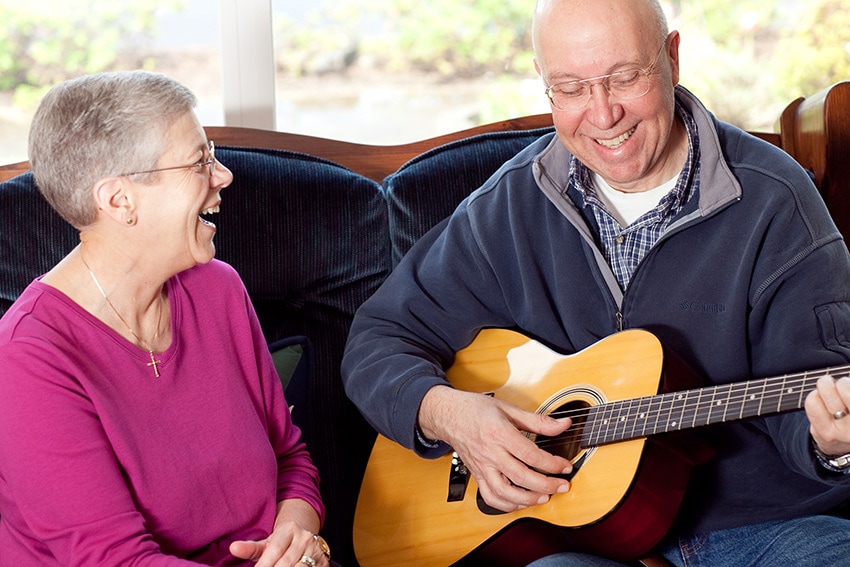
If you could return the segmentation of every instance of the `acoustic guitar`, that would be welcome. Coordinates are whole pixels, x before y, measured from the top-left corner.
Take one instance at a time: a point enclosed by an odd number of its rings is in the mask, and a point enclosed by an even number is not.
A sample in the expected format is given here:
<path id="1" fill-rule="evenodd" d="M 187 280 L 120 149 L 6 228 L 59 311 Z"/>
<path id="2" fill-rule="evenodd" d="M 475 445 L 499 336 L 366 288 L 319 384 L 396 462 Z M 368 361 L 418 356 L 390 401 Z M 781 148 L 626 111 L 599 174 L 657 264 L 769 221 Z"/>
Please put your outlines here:
<path id="1" fill-rule="evenodd" d="M 477 565 L 522 565 L 556 551 L 583 551 L 624 561 L 639 557 L 653 548 L 669 530 L 685 492 L 691 468 L 706 457 L 692 454 L 676 433 L 703 426 L 799 409 L 821 375 L 846 376 L 850 367 L 833 368 L 729 384 L 659 393 L 669 387 L 670 374 L 682 371 L 671 354 L 666 357 L 658 338 L 644 330 L 628 330 L 612 335 L 573 355 L 562 355 L 521 334 L 509 330 L 486 329 L 469 346 L 458 352 L 446 378 L 455 388 L 492 395 L 527 410 L 558 417 L 570 416 L 574 424 L 560 437 L 529 436 L 540 446 L 573 461 L 570 492 L 552 496 L 548 503 L 505 514 L 488 506 L 479 496 L 475 481 L 454 453 L 431 461 L 379 435 L 368 461 L 356 508 L 353 534 L 355 553 L 361 567 Z"/>

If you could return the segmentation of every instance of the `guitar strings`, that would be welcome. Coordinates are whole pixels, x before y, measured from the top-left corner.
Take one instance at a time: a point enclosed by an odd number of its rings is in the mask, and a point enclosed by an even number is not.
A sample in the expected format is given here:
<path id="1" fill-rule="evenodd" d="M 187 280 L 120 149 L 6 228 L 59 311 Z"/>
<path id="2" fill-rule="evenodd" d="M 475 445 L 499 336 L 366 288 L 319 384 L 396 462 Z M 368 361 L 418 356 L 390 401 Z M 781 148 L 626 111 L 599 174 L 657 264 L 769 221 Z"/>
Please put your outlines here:
<path id="1" fill-rule="evenodd" d="M 699 395 L 695 404 L 686 399 L 682 406 L 676 407 L 671 405 L 664 407 L 664 401 L 659 402 L 656 408 L 650 407 L 638 414 L 645 422 L 650 422 L 654 418 L 665 415 L 668 426 L 659 431 L 652 428 L 647 432 L 647 424 L 639 434 L 638 427 L 633 425 L 629 432 L 628 416 L 636 408 L 642 408 L 640 402 L 652 398 L 652 396 L 630 400 L 618 401 L 576 410 L 561 411 L 550 414 L 554 417 L 571 417 L 575 419 L 584 417 L 587 421 L 582 421 L 560 436 L 548 437 L 536 442 L 540 447 L 573 444 L 585 438 L 585 430 L 602 422 L 602 427 L 607 431 L 613 428 L 616 435 L 619 431 L 619 436 L 607 440 L 600 434 L 601 442 L 585 442 L 579 446 L 589 447 L 616 441 L 645 437 L 651 434 L 681 429 L 682 421 L 671 421 L 674 413 L 684 419 L 689 408 L 708 405 Z M 785 409 L 778 408 L 769 412 L 761 412 L 766 400 L 780 399 L 787 394 L 779 391 L 770 391 L 769 395 L 764 395 L 758 412 L 751 417 L 765 413 L 776 413 L 802 407 L 802 395 L 806 392 L 799 392 L 800 401 L 796 406 Z M 736 383 L 729 386 L 745 387 L 740 396 L 729 396 L 725 404 L 742 402 L 741 413 L 745 409 L 744 400 L 753 400 L 753 394 L 746 392 L 746 383 Z M 711 408 L 708 408 L 708 420 L 704 423 L 695 423 L 700 414 L 694 414 L 692 424 L 688 428 L 711 424 Z M 677 391 L 654 397 L 661 399 L 666 398 L 672 404 L 672 398 L 679 394 Z M 782 390 L 788 390 L 789 383 L 786 378 L 782 383 Z M 775 389 L 778 384 L 765 385 L 762 390 Z M 839 368 L 831 369 L 830 374 L 837 374 Z M 726 421 L 725 413 L 720 421 Z M 593 413 L 593 419 L 587 419 Z M 801 384 L 806 384 L 805 378 Z M 608 414 L 603 413 L 608 408 Z M 710 387 L 702 390 L 714 389 Z"/>
<path id="2" fill-rule="evenodd" d="M 560 436 L 547 437 L 536 443 L 542 448 L 564 444 L 571 444 L 585 440 L 585 430 L 603 431 L 596 437 L 603 442 L 582 444 L 588 447 L 615 441 L 644 437 L 656 433 L 680 429 L 686 415 L 693 415 L 692 424 L 688 428 L 711 424 L 711 403 L 697 396 L 696 400 L 685 400 L 681 406 L 672 406 L 677 392 L 613 402 L 574 410 L 555 411 L 549 415 L 557 418 L 568 417 L 580 421 Z M 745 409 L 745 401 L 753 397 L 744 390 L 737 396 L 730 396 L 725 400 L 724 407 L 741 402 L 741 412 Z M 696 424 L 699 413 L 687 414 L 688 410 L 708 405 L 707 422 Z M 785 396 L 782 392 L 774 392 L 762 398 L 762 407 L 765 400 L 771 400 Z M 638 426 L 630 421 L 639 416 L 644 426 L 642 431 L 638 432 Z M 665 420 L 658 417 L 666 418 L 666 427 L 662 427 L 660 431 L 655 430 L 659 424 L 664 424 Z M 645 402 L 653 398 L 660 400 L 653 408 L 651 402 Z M 779 409 L 764 413 L 778 413 Z M 798 405 L 790 409 L 799 409 L 802 405 Z M 612 429 L 615 435 L 607 435 Z M 674 414 L 678 416 L 678 420 L 673 420 Z M 725 413 L 721 421 L 727 420 Z M 787 381 L 782 389 L 787 389 Z M 756 415 L 762 415 L 760 410 Z M 665 401 L 669 402 L 665 408 Z"/>
<path id="3" fill-rule="evenodd" d="M 542 448 L 578 444 L 582 449 L 606 443 L 602 434 L 603 442 L 582 444 L 587 430 L 597 428 L 620 430 L 620 438 L 611 439 L 607 442 L 645 437 L 650 434 L 671 431 L 668 427 L 656 432 L 659 415 L 668 417 L 667 426 L 674 424 L 672 431 L 680 428 L 688 410 L 702 407 L 708 408 L 707 423 L 696 424 L 699 412 L 693 413 L 693 423 L 684 429 L 711 424 L 712 405 L 723 405 L 726 411 L 731 404 L 741 403 L 741 420 L 746 401 L 760 400 L 759 411 L 751 417 L 768 413 L 777 413 L 801 408 L 804 394 L 813 389 L 813 384 L 818 378 L 828 375 L 836 378 L 850 375 L 850 365 L 815 371 L 803 372 L 761 380 L 740 382 L 683 391 L 610 402 L 578 409 L 558 410 L 548 415 L 557 418 L 569 417 L 579 422 L 572 426 L 563 435 L 535 440 L 536 444 Z M 780 402 L 791 393 L 799 396 L 799 402 L 793 407 L 783 409 L 776 404 L 768 403 L 776 400 Z M 645 425 L 640 435 L 635 424 L 628 435 L 628 417 L 639 416 Z M 702 399 L 705 392 L 722 390 L 728 387 L 730 395 L 719 399 L 713 394 Z M 682 394 L 686 395 L 681 406 L 673 406 L 674 398 Z M 650 428 L 646 425 L 654 418 L 656 427 Z M 776 408 L 766 412 L 761 411 L 763 407 Z M 674 412 L 680 419 L 671 421 Z M 651 399 L 659 400 L 654 408 Z M 664 401 L 670 401 L 670 405 L 664 407 Z M 727 420 L 725 411 L 721 421 Z"/>

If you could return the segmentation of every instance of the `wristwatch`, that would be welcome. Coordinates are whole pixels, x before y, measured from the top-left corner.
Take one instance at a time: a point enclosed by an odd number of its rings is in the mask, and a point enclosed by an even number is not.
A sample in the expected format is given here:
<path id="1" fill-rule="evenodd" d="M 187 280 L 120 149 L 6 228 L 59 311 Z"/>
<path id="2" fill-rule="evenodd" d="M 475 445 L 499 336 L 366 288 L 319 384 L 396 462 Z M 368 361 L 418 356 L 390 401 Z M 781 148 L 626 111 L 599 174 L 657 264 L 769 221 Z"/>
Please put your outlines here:
<path id="1" fill-rule="evenodd" d="M 835 456 L 826 454 L 821 451 L 814 440 L 812 440 L 812 445 L 814 452 L 822 466 L 833 472 L 850 472 L 850 453 Z"/>
<path id="2" fill-rule="evenodd" d="M 329 546 L 322 536 L 314 533 L 313 538 L 319 547 L 321 551 L 329 561 L 331 557 L 331 552 Z"/>

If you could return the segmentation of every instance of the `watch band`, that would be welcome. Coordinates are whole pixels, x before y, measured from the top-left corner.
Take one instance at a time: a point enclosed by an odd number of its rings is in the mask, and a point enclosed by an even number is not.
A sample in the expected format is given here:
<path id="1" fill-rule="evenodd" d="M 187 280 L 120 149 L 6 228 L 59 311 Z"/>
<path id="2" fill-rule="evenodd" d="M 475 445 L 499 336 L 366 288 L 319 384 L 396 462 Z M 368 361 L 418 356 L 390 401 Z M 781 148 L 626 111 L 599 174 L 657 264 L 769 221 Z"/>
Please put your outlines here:
<path id="1" fill-rule="evenodd" d="M 828 455 L 819 449 L 816 442 L 812 439 L 812 448 L 821 465 L 833 472 L 850 473 L 850 453 L 839 455 Z"/>

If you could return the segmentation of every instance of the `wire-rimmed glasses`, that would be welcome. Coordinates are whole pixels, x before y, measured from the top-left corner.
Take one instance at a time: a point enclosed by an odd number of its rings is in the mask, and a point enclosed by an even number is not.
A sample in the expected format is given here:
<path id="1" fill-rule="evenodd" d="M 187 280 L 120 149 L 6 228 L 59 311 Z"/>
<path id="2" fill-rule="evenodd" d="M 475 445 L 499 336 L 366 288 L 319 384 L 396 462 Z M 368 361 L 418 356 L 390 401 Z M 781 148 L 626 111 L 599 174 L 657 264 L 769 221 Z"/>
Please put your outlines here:
<path id="1" fill-rule="evenodd" d="M 665 39 L 652 63 L 644 69 L 629 69 L 602 76 L 559 83 L 548 87 L 545 92 L 554 108 L 565 111 L 577 111 L 583 108 L 590 99 L 593 85 L 601 84 L 611 96 L 621 100 L 630 100 L 639 98 L 648 93 L 651 87 L 650 76 L 654 70 L 667 43 Z"/>
<path id="2" fill-rule="evenodd" d="M 216 168 L 215 147 L 214 143 L 211 139 L 208 143 L 208 147 L 209 157 L 189 165 L 167 167 L 122 174 L 117 177 L 124 177 L 148 173 L 173 170 L 188 169 L 194 168 L 201 172 L 205 166 L 208 168 L 209 177 L 213 177 Z"/>

